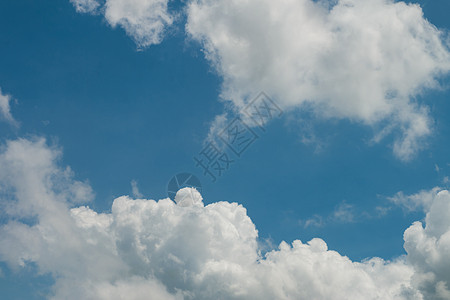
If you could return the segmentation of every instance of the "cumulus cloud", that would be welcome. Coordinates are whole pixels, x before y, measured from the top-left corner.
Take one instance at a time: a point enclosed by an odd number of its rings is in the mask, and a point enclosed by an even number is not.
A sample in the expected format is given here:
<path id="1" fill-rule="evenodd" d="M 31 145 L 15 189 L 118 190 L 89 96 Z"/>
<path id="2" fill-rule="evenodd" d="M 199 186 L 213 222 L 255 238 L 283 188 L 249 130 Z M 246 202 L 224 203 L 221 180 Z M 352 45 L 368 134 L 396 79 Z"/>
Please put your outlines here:
<path id="1" fill-rule="evenodd" d="M 425 299 L 450 299 L 450 199 L 450 195 L 449 191 L 445 190 L 436 194 L 426 215 L 425 221 L 425 225 L 421 222 L 416 222 L 404 232 L 405 248 L 408 254 L 408 262 L 416 269 L 412 279 L 413 284 L 418 287 L 423 294 Z"/>
<path id="2" fill-rule="evenodd" d="M 415 223 L 405 232 L 405 248 L 408 254 L 391 262 L 376 258 L 355 262 L 335 251 L 329 250 L 325 242 L 317 238 L 305 243 L 297 240 L 290 244 L 283 242 L 277 248 L 262 255 L 258 246 L 258 232 L 244 207 L 236 203 L 220 202 L 204 205 L 202 197 L 195 189 L 187 188 L 180 190 L 173 201 L 168 198 L 157 201 L 131 198 L 126 195 L 115 199 L 110 213 L 99 213 L 86 206 L 93 197 L 87 184 L 74 179 L 73 174 L 60 166 L 61 151 L 57 148 L 48 146 L 43 139 L 28 140 L 22 139 L 8 142 L 0 151 L 0 191 L 4 223 L 0 227 L 0 260 L 6 262 L 11 269 L 18 269 L 30 263 L 37 265 L 39 274 L 51 274 L 56 282 L 48 299 L 409 299 L 447 299 L 450 275 L 449 239 L 450 233 L 450 194 L 446 191 L 439 192 L 432 202 L 425 221 L 426 225 Z"/>
<path id="3" fill-rule="evenodd" d="M 17 126 L 18 124 L 16 120 L 13 117 L 11 113 L 10 108 L 11 96 L 6 94 L 3 94 L 1 88 L 0 89 L 0 120 L 2 119 L 12 125 Z"/>
<path id="4" fill-rule="evenodd" d="M 371 126 L 379 131 L 378 140 L 390 133 L 397 135 L 392 148 L 397 157 L 406 160 L 411 159 L 423 145 L 424 138 L 431 133 L 432 123 L 427 107 L 414 100 L 426 90 L 439 87 L 438 78 L 450 71 L 450 55 L 447 40 L 443 33 L 425 19 L 419 5 L 389 0 L 289 1 L 256 0 L 240 1 L 218 0 L 191 0 L 187 8 L 188 20 L 186 26 L 187 34 L 202 45 L 205 56 L 223 79 L 222 99 L 231 100 L 239 109 L 261 90 L 265 91 L 285 109 L 312 107 L 320 118 L 345 118 Z"/>
<path id="5" fill-rule="evenodd" d="M 162 40 L 166 27 L 173 23 L 173 17 L 168 10 L 168 0 L 108 0 L 104 1 L 92 0 L 71 0 L 77 11 L 81 13 L 95 13 L 99 12 L 103 13 L 106 20 L 112 27 L 121 26 L 140 48 L 149 46 L 153 44 L 159 44 Z"/>

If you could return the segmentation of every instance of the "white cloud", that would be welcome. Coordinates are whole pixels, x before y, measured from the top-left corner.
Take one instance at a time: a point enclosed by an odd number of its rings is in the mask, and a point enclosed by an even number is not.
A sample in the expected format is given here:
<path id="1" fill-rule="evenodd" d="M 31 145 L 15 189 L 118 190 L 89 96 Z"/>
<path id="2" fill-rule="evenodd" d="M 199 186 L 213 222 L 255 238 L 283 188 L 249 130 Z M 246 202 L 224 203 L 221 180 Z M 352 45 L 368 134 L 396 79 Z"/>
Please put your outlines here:
<path id="1" fill-rule="evenodd" d="M 432 188 L 434 189 L 428 190 L 422 190 L 417 193 L 409 195 L 406 195 L 401 191 L 392 197 L 388 197 L 388 201 L 389 200 L 398 206 L 402 207 L 408 211 L 414 211 L 419 209 L 423 209 L 424 211 L 428 211 L 436 196 L 443 188 L 437 187 Z"/>
<path id="2" fill-rule="evenodd" d="M 10 95 L 3 94 L 0 87 L 0 120 L 2 119 L 14 126 L 17 126 L 18 124 L 16 120 L 13 117 L 10 110 L 10 103 L 12 99 Z"/>
<path id="3" fill-rule="evenodd" d="M 140 48 L 146 47 L 155 44 L 159 44 L 162 40 L 166 27 L 173 23 L 173 17 L 168 10 L 168 0 L 108 0 L 104 1 L 88 0 L 71 0 L 78 12 L 85 13 L 95 13 L 99 11 L 103 13 L 106 20 L 112 27 L 121 26 Z"/>
<path id="4" fill-rule="evenodd" d="M 217 145 L 221 147 L 224 147 L 223 142 L 221 142 L 219 138 L 221 133 L 229 122 L 231 122 L 228 117 L 228 116 L 225 112 L 224 114 L 218 115 L 213 120 L 210 125 L 208 134 L 207 138 L 205 142 L 213 142 Z"/>
<path id="5" fill-rule="evenodd" d="M 335 210 L 332 215 L 334 220 L 346 223 L 350 223 L 355 221 L 354 210 L 354 209 L 353 205 L 351 205 L 345 202 L 342 202 Z"/>
<path id="6" fill-rule="evenodd" d="M 312 106 L 318 116 L 328 118 L 345 118 L 368 125 L 381 130 L 378 138 L 389 133 L 398 135 L 393 145 L 394 153 L 403 160 L 409 160 L 423 145 L 423 139 L 431 133 L 432 124 L 427 107 L 419 105 L 414 99 L 425 90 L 438 87 L 437 77 L 450 71 L 450 54 L 442 32 L 427 21 L 418 5 L 388 0 L 339 0 L 331 8 L 328 2 L 307 0 L 292 1 L 252 0 L 245 1 L 213 0 L 191 0 L 187 7 L 188 19 L 186 30 L 191 38 L 200 42 L 208 59 L 223 79 L 222 97 L 233 102 L 238 107 L 242 107 L 244 103 L 261 90 L 265 91 L 285 109 L 303 108 Z"/>
<path id="7" fill-rule="evenodd" d="M 450 269 L 450 220 L 450 194 L 446 191 L 440 192 L 432 200 L 426 219 L 426 228 L 420 223 L 414 223 L 405 233 L 405 247 L 409 255 L 390 261 L 374 258 L 360 262 L 355 262 L 329 249 L 322 239 L 314 239 L 306 243 L 297 240 L 290 244 L 283 242 L 275 249 L 262 256 L 258 244 L 258 233 L 245 208 L 237 203 L 221 202 L 204 205 L 200 194 L 194 189 L 187 188 L 180 191 L 174 201 L 167 198 L 158 201 L 141 199 L 135 200 L 125 196 L 115 199 L 110 213 L 98 213 L 86 206 L 76 206 L 82 201 L 89 202 L 92 196 L 87 185 L 73 179 L 73 174 L 57 164 L 62 153 L 56 148 L 47 146 L 43 139 L 8 141 L 0 152 L 0 200 L 7 210 L 1 210 L 9 221 L 0 226 L 0 260 L 6 262 L 11 268 L 18 269 L 33 262 L 42 274 L 51 273 L 56 281 L 49 299 L 175 299 L 406 299 L 445 299 L 448 292 Z"/>
<path id="8" fill-rule="evenodd" d="M 438 193 L 433 200 L 429 210 L 426 215 L 425 226 L 420 222 L 416 222 L 407 229 L 404 234 L 405 248 L 408 254 L 408 261 L 415 269 L 415 273 L 412 279 L 414 285 L 418 287 L 422 292 L 425 299 L 450 299 L 450 197 L 450 193 L 446 190 Z"/>
<path id="9" fill-rule="evenodd" d="M 326 222 L 322 216 L 316 214 L 311 217 L 311 218 L 304 220 L 300 220 L 299 222 L 304 228 L 313 227 L 322 227 L 324 226 Z"/>

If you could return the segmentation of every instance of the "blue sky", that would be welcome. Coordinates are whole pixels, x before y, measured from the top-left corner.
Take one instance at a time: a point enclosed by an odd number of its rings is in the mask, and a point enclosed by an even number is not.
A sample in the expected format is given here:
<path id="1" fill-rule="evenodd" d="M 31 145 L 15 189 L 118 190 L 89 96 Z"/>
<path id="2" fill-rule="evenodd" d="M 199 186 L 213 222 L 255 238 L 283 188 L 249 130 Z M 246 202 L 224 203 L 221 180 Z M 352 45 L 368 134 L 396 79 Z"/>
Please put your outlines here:
<path id="1" fill-rule="evenodd" d="M 450 176 L 449 142 L 450 126 L 449 75 L 438 76 L 443 89 L 426 89 L 414 97 L 415 101 L 429 108 L 429 115 L 433 119 L 432 133 L 420 141 L 422 149 L 410 160 L 399 159 L 391 150 L 397 136 L 395 132 L 378 142 L 371 142 L 379 127 L 366 125 L 354 118 L 339 117 L 323 118 L 299 108 L 286 108 L 283 116 L 269 123 L 265 132 L 216 182 L 212 182 L 195 166 L 193 158 L 202 149 L 214 118 L 226 111 L 230 103 L 221 101 L 223 77 L 203 55 L 202 44 L 186 36 L 184 27 L 187 18 L 183 11 L 185 3 L 178 1 L 170 2 L 169 8 L 179 14 L 174 23 L 165 33 L 162 43 L 139 48 L 120 26 L 113 29 L 100 12 L 93 15 L 78 13 L 70 1 L 43 1 L 19 0 L 0 2 L 0 85 L 2 92 L 17 100 L 10 103 L 12 115 L 21 124 L 17 128 L 6 122 L 0 124 L 1 143 L 19 138 L 45 137 L 48 144 L 62 149 L 61 165 L 71 167 L 77 180 L 87 181 L 96 195 L 89 206 L 96 211 L 109 213 L 115 197 L 132 194 L 130 181 L 136 180 L 141 194 L 146 198 L 158 200 L 167 197 L 167 184 L 171 177 L 180 172 L 192 172 L 202 181 L 204 205 L 220 201 L 237 202 L 243 205 L 259 232 L 259 240 L 275 247 L 282 241 L 292 242 L 295 238 L 305 242 L 317 237 L 324 239 L 329 247 L 357 262 L 372 256 L 389 260 L 404 254 L 403 232 L 413 221 L 424 219 L 424 212 L 407 212 L 388 199 L 401 191 L 407 195 L 438 186 L 447 188 L 446 176 Z M 2 262 L 4 276 L 0 278 L 0 288 L 5 299 L 43 299 L 53 283 L 50 275 L 35 277 L 35 266 L 16 272 Z M 450 3 L 444 0 L 418 1 L 428 21 L 444 31 L 450 30 Z M 309 219 L 320 220 L 321 224 L 304 225 Z M 281 100 L 268 89 L 267 94 L 276 101 Z M 305 142 L 305 135 L 316 137 L 312 142 Z M 343 217 L 335 216 L 341 210 Z"/>

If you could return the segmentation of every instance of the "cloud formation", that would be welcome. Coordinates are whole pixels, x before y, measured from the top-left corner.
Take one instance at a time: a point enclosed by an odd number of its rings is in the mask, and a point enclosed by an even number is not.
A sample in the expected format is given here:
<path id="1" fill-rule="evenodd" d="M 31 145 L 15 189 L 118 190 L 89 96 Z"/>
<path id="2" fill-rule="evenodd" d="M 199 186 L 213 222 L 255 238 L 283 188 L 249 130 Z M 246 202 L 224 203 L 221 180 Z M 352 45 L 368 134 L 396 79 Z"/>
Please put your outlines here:
<path id="1" fill-rule="evenodd" d="M 18 124 L 16 120 L 13 117 L 10 110 L 10 103 L 12 99 L 10 95 L 4 94 L 3 95 L 2 91 L 0 87 L 0 120 L 3 120 L 14 126 L 17 126 Z"/>
<path id="2" fill-rule="evenodd" d="M 260 91 L 264 91 L 274 98 L 285 110 L 312 109 L 317 117 L 347 119 L 372 127 L 376 133 L 373 140 L 377 142 L 390 134 L 395 138 L 392 146 L 395 155 L 403 160 L 411 160 L 425 145 L 426 138 L 432 133 L 433 123 L 428 107 L 417 100 L 427 90 L 439 88 L 439 78 L 450 71 L 449 37 L 425 19 L 420 5 L 391 0 L 287 1 L 255 0 L 243 1 L 213 0 L 189 0 L 186 9 L 187 18 L 186 31 L 188 37 L 199 42 L 207 59 L 223 79 L 222 98 L 231 101 L 238 110 Z M 112 27 L 121 26 L 140 48 L 161 43 L 166 29 L 174 22 L 174 15 L 168 9 L 168 0 L 70 0 L 79 13 L 101 13 Z"/>
<path id="3" fill-rule="evenodd" d="M 237 108 L 241 108 L 252 97 L 262 90 L 275 99 L 285 110 L 292 109 L 312 108 L 320 118 L 346 118 L 372 127 L 379 132 L 373 140 L 379 140 L 391 132 L 395 137 L 393 151 L 400 159 L 409 160 L 423 147 L 423 139 L 432 132 L 432 122 L 427 108 L 415 100 L 426 90 L 439 87 L 438 78 L 450 71 L 450 57 L 448 37 L 425 19 L 419 5 L 389 0 L 289 1 L 256 0 L 240 1 L 218 0 L 193 0 L 188 3 L 186 33 L 202 45 L 205 56 L 223 79 L 222 98 L 232 101 Z"/>
<path id="4" fill-rule="evenodd" d="M 143 195 L 139 190 L 138 186 L 137 181 L 133 179 L 131 182 L 132 194 L 133 197 L 138 198 L 142 198 L 143 196 Z"/>
<path id="5" fill-rule="evenodd" d="M 435 194 L 434 198 L 426 215 L 425 224 L 421 222 L 416 222 L 405 231 L 404 236 L 405 243 L 404 247 L 408 254 L 408 262 L 414 267 L 415 272 L 412 278 L 412 283 L 423 293 L 424 299 L 450 299 L 450 199 L 450 195 L 449 191 L 445 190 Z"/>
<path id="6" fill-rule="evenodd" d="M 135 42 L 139 48 L 143 48 L 155 44 L 161 43 L 166 27 L 171 25 L 173 21 L 173 17 L 168 11 L 168 0 L 108 0 L 104 1 L 96 0 L 71 0 L 77 11 L 81 13 L 102 13 L 107 21 L 112 27 L 121 26 L 126 32 Z"/>
<path id="7" fill-rule="evenodd" d="M 434 187 L 433 189 L 429 190 L 422 190 L 414 194 L 406 195 L 401 191 L 397 193 L 392 197 L 387 198 L 396 205 L 401 207 L 407 211 L 411 212 L 420 209 L 424 210 L 426 212 L 430 210 L 430 207 L 434 202 L 435 197 L 438 192 L 442 191 L 442 188 L 438 187 Z"/>
<path id="8" fill-rule="evenodd" d="M 116 198 L 109 213 L 98 213 L 86 206 L 93 197 L 92 189 L 85 183 L 75 180 L 70 169 L 59 167 L 61 153 L 58 148 L 48 146 L 43 139 L 8 141 L 0 153 L 0 186 L 2 211 L 7 221 L 0 226 L 0 260 L 6 262 L 11 269 L 19 269 L 29 263 L 36 264 L 40 274 L 50 273 L 56 279 L 49 299 L 406 299 L 446 299 L 450 282 L 449 248 L 450 224 L 450 194 L 444 190 L 435 195 L 425 221 L 425 228 L 419 221 L 405 231 L 405 248 L 408 255 L 389 262 L 376 257 L 357 263 L 328 248 L 324 241 L 316 238 L 306 243 L 297 240 L 290 244 L 282 242 L 278 248 L 262 255 L 258 246 L 258 232 L 244 207 L 236 203 L 220 202 L 204 205 L 201 195 L 194 189 L 187 188 L 179 191 L 174 201 L 167 198 L 158 201 L 141 199 L 135 200 L 127 196 Z"/>

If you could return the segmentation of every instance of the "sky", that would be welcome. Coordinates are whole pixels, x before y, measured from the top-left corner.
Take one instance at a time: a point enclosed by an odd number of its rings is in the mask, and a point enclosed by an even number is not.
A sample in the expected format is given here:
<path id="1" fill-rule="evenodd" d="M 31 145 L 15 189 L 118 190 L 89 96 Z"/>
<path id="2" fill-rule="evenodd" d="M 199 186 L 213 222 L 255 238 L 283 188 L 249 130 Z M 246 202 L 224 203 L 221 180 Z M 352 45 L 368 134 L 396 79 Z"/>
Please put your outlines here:
<path id="1" fill-rule="evenodd" d="M 450 160 L 448 156 L 450 145 L 450 35 L 450 2 L 443 0 L 409 2 L 385 0 L 292 1 L 160 0 L 14 0 L 0 3 L 0 296 L 9 299 L 450 299 Z M 211 143 L 234 161 L 214 181 L 196 161 Z M 168 200 L 168 182 L 180 172 L 195 175 L 201 183 L 201 193 L 187 188 Z M 236 155 L 223 138 L 238 123 L 254 139 Z M 247 111 L 257 103 L 271 104 L 273 115 L 265 114 L 263 127 Z"/>

